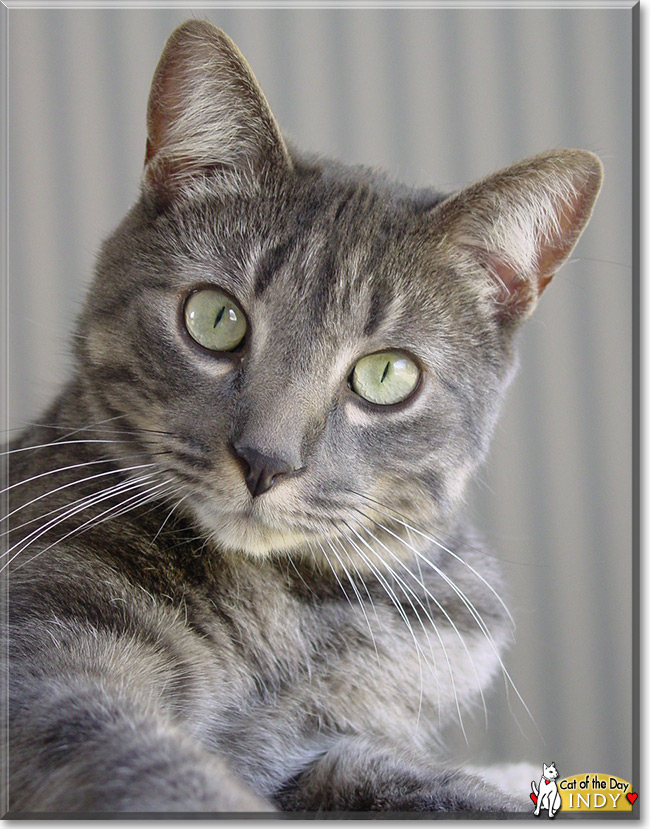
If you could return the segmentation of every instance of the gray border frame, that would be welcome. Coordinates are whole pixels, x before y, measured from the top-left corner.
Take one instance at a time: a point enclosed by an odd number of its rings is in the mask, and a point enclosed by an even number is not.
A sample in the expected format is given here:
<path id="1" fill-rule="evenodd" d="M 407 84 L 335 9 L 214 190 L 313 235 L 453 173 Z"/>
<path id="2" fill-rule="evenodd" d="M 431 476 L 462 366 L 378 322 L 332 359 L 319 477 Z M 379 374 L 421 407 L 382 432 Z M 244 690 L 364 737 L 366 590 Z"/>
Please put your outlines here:
<path id="1" fill-rule="evenodd" d="M 632 15 L 632 180 L 633 216 L 632 239 L 632 515 L 632 660 L 633 670 L 632 745 L 633 787 L 638 788 L 642 781 L 641 746 L 641 576 L 640 559 L 641 537 L 641 318 L 640 251 L 641 157 L 641 0 L 514 0 L 441 0 L 430 2 L 415 0 L 399 3 L 388 0 L 367 1 L 330 0 L 310 6 L 322 8 L 559 8 L 630 8 Z M 5 322 L 0 353 L 0 428 L 4 434 L 7 428 L 9 404 L 7 363 L 9 352 L 8 195 L 8 47 L 9 13 L 12 8 L 189 8 L 193 10 L 212 8 L 300 8 L 311 5 L 301 0 L 265 3 L 253 0 L 224 0 L 220 3 L 199 0 L 192 2 L 122 0 L 90 2 L 71 0 L 55 3 L 24 0 L 0 0 L 0 48 L 4 81 L 0 86 L 0 145 L 2 149 L 2 161 L 0 165 L 0 249 L 3 253 L 0 269 L 0 318 Z M 324 814 L 302 813 L 222 813 L 218 814 L 188 813 L 168 814 L 128 813 L 13 813 L 8 811 L 8 710 L 7 687 L 3 685 L 0 697 L 0 770 L 0 813 L 4 818 L 21 819 L 235 819 L 432 819 L 431 814 L 395 813 L 334 813 Z M 616 814 L 585 812 L 558 816 L 567 819 L 640 819 L 644 810 L 643 802 L 636 811 Z M 6 631 L 9 596 L 9 581 L 4 571 L 0 571 L 0 621 Z M 445 815 L 445 819 L 468 819 L 505 817 L 501 814 L 454 813 Z M 9 461 L 6 454 L 0 452 L 0 480 L 7 480 Z M 0 512 L 5 512 L 9 495 L 0 489 Z M 7 665 L 6 643 L 0 653 L 3 666 Z M 532 815 L 516 813 L 512 819 L 532 819 Z"/>

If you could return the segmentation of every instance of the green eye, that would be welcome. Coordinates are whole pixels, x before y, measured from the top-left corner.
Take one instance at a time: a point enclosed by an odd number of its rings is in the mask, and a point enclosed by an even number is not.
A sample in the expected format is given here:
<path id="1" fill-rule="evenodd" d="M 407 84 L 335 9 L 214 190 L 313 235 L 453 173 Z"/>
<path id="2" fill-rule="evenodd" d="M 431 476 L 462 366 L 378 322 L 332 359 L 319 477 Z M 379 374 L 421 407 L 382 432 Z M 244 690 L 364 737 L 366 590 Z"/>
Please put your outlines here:
<path id="1" fill-rule="evenodd" d="M 217 289 L 205 289 L 194 292 L 186 301 L 184 315 L 186 328 L 193 339 L 206 348 L 216 351 L 232 351 L 243 341 L 247 328 L 246 318 L 237 304 L 223 292 Z"/>
<path id="2" fill-rule="evenodd" d="M 420 370 L 413 360 L 401 352 L 395 351 L 384 351 L 369 355 L 358 361 L 354 368 L 351 379 L 351 387 L 360 396 L 369 402 L 381 405 L 390 405 L 403 401 L 411 395 L 418 385 L 420 378 Z"/>

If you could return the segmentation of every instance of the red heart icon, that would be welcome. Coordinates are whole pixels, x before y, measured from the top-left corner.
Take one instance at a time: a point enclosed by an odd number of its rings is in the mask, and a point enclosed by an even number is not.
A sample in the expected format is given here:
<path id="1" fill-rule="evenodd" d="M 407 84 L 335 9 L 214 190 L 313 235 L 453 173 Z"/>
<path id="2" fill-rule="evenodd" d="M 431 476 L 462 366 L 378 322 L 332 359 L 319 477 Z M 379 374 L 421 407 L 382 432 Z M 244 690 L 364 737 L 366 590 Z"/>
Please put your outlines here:
<path id="1" fill-rule="evenodd" d="M 628 793 L 627 792 L 626 797 L 631 804 L 635 804 L 634 803 L 638 797 L 637 793 L 631 792 L 633 793 Z"/>
<path id="2" fill-rule="evenodd" d="M 531 791 L 530 796 L 531 799 L 536 806 L 537 803 L 537 796 L 533 793 Z"/>

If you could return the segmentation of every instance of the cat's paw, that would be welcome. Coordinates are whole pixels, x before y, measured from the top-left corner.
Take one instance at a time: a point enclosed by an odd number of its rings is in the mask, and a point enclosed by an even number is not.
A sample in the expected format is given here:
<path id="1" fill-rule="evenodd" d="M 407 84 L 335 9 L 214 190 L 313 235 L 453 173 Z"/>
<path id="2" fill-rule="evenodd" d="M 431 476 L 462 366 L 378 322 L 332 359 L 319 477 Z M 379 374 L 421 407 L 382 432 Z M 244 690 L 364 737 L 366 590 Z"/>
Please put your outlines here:
<path id="1" fill-rule="evenodd" d="M 487 784 L 497 787 L 518 804 L 517 811 L 528 811 L 531 806 L 530 796 L 531 786 L 531 781 L 539 778 L 539 765 L 532 764 L 527 762 L 497 764 L 484 767 L 464 767 L 467 772 L 484 780 Z"/>
<path id="2" fill-rule="evenodd" d="M 393 790 L 389 803 L 377 802 L 374 808 L 402 812 L 454 812 L 509 813 L 522 811 L 522 801 L 480 777 L 454 770 L 403 793 Z"/>

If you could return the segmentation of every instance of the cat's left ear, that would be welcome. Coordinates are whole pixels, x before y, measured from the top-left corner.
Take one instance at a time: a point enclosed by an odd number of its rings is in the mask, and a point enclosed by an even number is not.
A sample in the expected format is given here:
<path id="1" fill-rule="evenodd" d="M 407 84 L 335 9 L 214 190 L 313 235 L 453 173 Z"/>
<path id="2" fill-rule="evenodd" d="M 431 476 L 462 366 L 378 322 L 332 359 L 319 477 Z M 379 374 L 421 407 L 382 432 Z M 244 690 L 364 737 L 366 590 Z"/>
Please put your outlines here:
<path id="1" fill-rule="evenodd" d="M 433 212 L 440 251 L 457 271 L 462 270 L 473 280 L 486 285 L 498 319 L 505 325 L 517 324 L 531 313 L 545 287 L 570 254 L 589 219 L 602 182 L 603 168 L 597 156 L 585 150 L 558 150 L 524 160 L 466 188 L 442 202 Z"/>
<path id="2" fill-rule="evenodd" d="M 154 74 L 147 110 L 147 142 L 143 185 L 163 205 L 194 186 L 207 176 L 214 178 L 218 186 L 230 192 L 251 188 L 270 168 L 291 167 L 289 153 L 269 106 L 247 62 L 233 41 L 222 31 L 206 21 L 189 20 L 177 28 L 169 37 Z"/>

